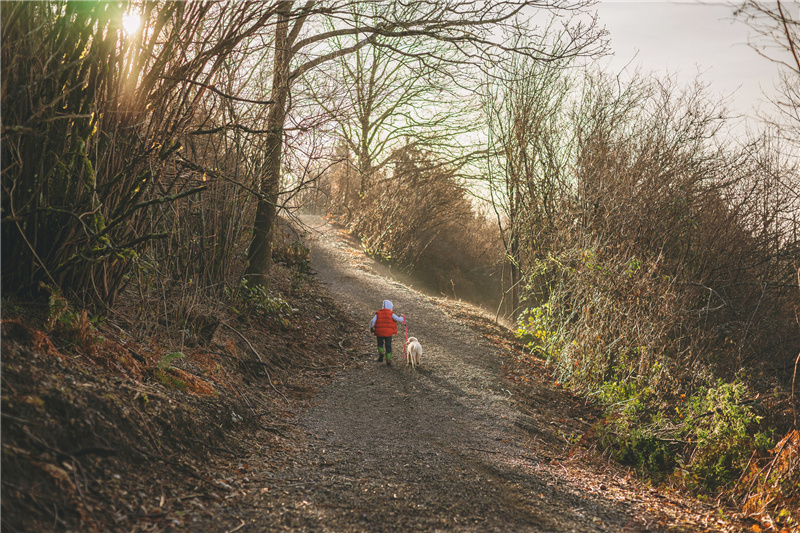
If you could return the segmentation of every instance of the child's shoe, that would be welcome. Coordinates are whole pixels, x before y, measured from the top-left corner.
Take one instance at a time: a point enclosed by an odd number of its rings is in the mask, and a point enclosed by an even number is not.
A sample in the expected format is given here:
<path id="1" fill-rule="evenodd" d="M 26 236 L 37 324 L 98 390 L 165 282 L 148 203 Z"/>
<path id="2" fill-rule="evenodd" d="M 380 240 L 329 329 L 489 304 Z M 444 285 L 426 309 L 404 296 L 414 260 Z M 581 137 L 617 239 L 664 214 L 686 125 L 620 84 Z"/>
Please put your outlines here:
<path id="1" fill-rule="evenodd" d="M 385 351 L 385 349 L 383 348 L 378 348 L 379 356 L 377 362 L 382 362 L 384 357 Z"/>
<path id="2" fill-rule="evenodd" d="M 389 353 L 386 353 L 386 364 L 389 366 L 391 366 L 391 359 L 392 355 L 391 352 L 387 352 Z"/>

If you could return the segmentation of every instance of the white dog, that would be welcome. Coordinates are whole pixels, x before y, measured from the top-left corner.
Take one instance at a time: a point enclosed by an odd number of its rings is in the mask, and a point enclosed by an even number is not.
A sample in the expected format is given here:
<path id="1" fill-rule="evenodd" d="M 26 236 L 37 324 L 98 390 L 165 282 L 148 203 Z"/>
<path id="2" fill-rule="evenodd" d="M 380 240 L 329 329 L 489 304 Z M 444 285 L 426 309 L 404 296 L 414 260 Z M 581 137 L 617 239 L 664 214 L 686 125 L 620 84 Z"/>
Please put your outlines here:
<path id="1" fill-rule="evenodd" d="M 407 361 L 407 365 L 411 365 L 414 369 L 421 364 L 421 356 L 423 352 L 422 347 L 418 340 L 414 337 L 409 337 L 406 349 Z"/>

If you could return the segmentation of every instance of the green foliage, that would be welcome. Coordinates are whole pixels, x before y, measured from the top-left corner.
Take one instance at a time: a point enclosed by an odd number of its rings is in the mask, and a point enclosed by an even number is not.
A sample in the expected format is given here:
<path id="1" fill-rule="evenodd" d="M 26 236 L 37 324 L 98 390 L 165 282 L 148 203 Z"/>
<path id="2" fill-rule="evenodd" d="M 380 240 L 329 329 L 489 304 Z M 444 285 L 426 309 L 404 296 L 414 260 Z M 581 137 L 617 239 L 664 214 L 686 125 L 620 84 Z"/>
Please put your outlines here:
<path id="1" fill-rule="evenodd" d="M 606 422 L 599 432 L 601 444 L 614 459 L 628 465 L 633 466 L 651 475 L 662 475 L 675 466 L 674 457 L 674 448 L 669 441 L 659 435 L 658 428 L 662 426 L 664 419 L 662 414 L 654 408 L 655 391 L 650 386 L 642 386 L 634 381 L 613 381 L 604 383 L 598 393 L 598 397 L 601 403 L 606 406 Z"/>
<path id="2" fill-rule="evenodd" d="M 690 399 L 686 409 L 676 409 L 682 417 L 686 417 L 685 431 L 687 435 L 692 435 L 699 448 L 703 448 L 715 440 L 727 438 L 734 438 L 744 435 L 748 426 L 759 421 L 759 417 L 754 414 L 745 402 L 746 389 L 742 382 L 738 380 L 732 383 L 725 383 L 720 379 L 714 387 L 703 387 L 698 390 L 695 396 Z"/>
<path id="3" fill-rule="evenodd" d="M 367 256 L 386 263 L 392 264 L 394 256 L 391 250 L 384 249 L 380 247 L 380 238 L 384 237 L 384 235 L 380 235 L 378 239 L 374 239 L 368 236 L 362 236 L 361 239 L 362 248 Z M 373 240 L 375 240 L 377 244 L 373 246 Z M 386 234 L 391 235 L 391 230 Z"/>
<path id="4" fill-rule="evenodd" d="M 42 288 L 50 292 L 48 300 L 48 314 L 46 322 L 49 329 L 53 330 L 59 327 L 69 328 L 74 326 L 77 319 L 77 314 L 73 312 L 70 305 L 57 288 L 50 287 L 42 284 Z"/>
<path id="5" fill-rule="evenodd" d="M 3 296 L 0 300 L 0 309 L 2 309 L 3 316 L 10 318 L 19 316 L 22 312 L 22 308 L 16 304 L 12 298 Z"/>
<path id="6" fill-rule="evenodd" d="M 664 477 L 670 475 L 685 487 L 700 494 L 729 486 L 742 475 L 753 452 L 763 453 L 774 442 L 769 433 L 759 429 L 760 419 L 747 399 L 748 390 L 739 380 L 730 383 L 719 381 L 714 385 L 700 388 L 688 400 L 684 394 L 676 400 L 680 406 L 670 409 L 666 408 L 670 404 L 658 396 L 653 388 L 630 382 L 605 383 L 597 396 L 606 407 L 606 422 L 598 431 L 600 443 L 609 454 L 617 460 L 653 475 Z"/>
<path id="7" fill-rule="evenodd" d="M 675 466 L 674 456 L 675 447 L 668 441 L 655 434 L 650 426 L 644 425 L 640 426 L 634 419 L 622 416 L 606 422 L 599 432 L 601 445 L 612 458 L 624 464 L 635 467 L 640 473 L 653 477 L 662 477 Z"/>
<path id="8" fill-rule="evenodd" d="M 240 313 L 252 313 L 271 320 L 280 327 L 286 329 L 291 328 L 291 323 L 292 309 L 288 302 L 280 295 L 274 296 L 267 287 L 260 285 L 256 285 L 250 286 L 246 279 L 242 279 L 238 292 L 234 294 L 235 310 Z"/>
<path id="9" fill-rule="evenodd" d="M 701 388 L 687 403 L 686 407 L 675 409 L 684 422 L 680 428 L 680 435 L 692 445 L 691 455 L 684 461 L 683 469 L 689 473 L 689 484 L 705 489 L 713 489 L 730 484 L 740 477 L 754 451 L 765 452 L 773 442 L 772 435 L 757 428 L 761 418 L 753 412 L 752 402 L 747 400 L 748 392 L 741 380 L 727 383 L 720 380 L 714 386 Z"/>
<path id="10" fill-rule="evenodd" d="M 643 386 L 634 381 L 612 381 L 603 383 L 599 392 L 601 402 L 609 407 L 616 414 L 631 418 L 636 417 L 647 412 L 655 396 L 655 392 L 653 388 L 649 386 Z"/>
<path id="11" fill-rule="evenodd" d="M 159 362 L 158 367 L 163 370 L 170 368 L 173 361 L 181 358 L 185 358 L 184 354 L 180 352 L 173 352 L 164 356 Z"/>
<path id="12" fill-rule="evenodd" d="M 516 336 L 525 342 L 528 349 L 548 360 L 558 357 L 564 346 L 564 340 L 559 328 L 558 322 L 549 303 L 544 303 L 543 305 L 529 309 L 525 309 L 520 316 L 516 332 Z"/>
<path id="13" fill-rule="evenodd" d="M 258 312 L 269 315 L 278 314 L 284 311 L 291 310 L 287 302 L 280 296 L 272 296 L 267 287 L 259 285 L 249 286 L 246 280 L 242 280 L 240 288 L 242 299 L 258 311 Z"/>
<path id="14" fill-rule="evenodd" d="M 86 310 L 76 312 L 58 289 L 42 284 L 41 288 L 49 292 L 48 305 L 48 313 L 46 321 L 46 326 L 48 331 L 55 334 L 62 341 L 81 352 L 91 354 L 104 340 L 95 327 L 103 320 L 99 317 L 90 318 Z"/>
<path id="15" fill-rule="evenodd" d="M 630 259 L 627 265 L 626 274 L 630 277 L 634 276 L 637 272 L 641 270 L 643 262 L 635 258 L 635 257 Z"/>
<path id="16" fill-rule="evenodd" d="M 597 429 L 601 446 L 614 458 L 660 479 L 672 474 L 685 486 L 699 493 L 730 487 L 742 474 L 753 452 L 764 452 L 772 442 L 770 434 L 761 430 L 747 387 L 740 379 L 729 382 L 712 379 L 713 373 L 708 367 L 693 378 L 706 385 L 690 386 L 683 394 L 675 393 L 675 376 L 685 376 L 685 366 L 708 341 L 702 329 L 696 327 L 681 308 L 690 309 L 692 300 L 681 301 L 671 277 L 660 275 L 656 263 L 626 253 L 612 254 L 595 247 L 579 247 L 538 261 L 533 272 L 547 284 L 548 301 L 522 313 L 516 335 L 525 341 L 530 350 L 546 359 L 556 378 L 573 388 L 592 395 L 606 410 L 606 423 Z M 728 341 L 717 353 L 731 349 Z"/>
<path id="17" fill-rule="evenodd" d="M 188 387 L 187 383 L 183 380 L 161 369 L 157 369 L 155 372 L 155 375 L 164 386 L 182 391 L 187 393 Z"/>

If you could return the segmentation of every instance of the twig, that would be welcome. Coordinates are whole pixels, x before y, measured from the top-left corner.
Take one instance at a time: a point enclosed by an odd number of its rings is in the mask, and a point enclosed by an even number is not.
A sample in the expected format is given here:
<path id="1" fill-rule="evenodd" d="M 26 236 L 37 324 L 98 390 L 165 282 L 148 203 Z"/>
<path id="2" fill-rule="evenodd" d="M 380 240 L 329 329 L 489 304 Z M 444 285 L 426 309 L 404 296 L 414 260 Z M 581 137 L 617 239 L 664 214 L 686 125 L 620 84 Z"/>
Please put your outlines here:
<path id="1" fill-rule="evenodd" d="M 792 383 L 792 405 L 793 419 L 795 431 L 797 428 L 797 405 L 795 401 L 795 387 L 797 371 L 798 366 L 798 362 L 800 362 L 800 352 L 795 362 Z M 800 287 L 800 267 L 797 270 L 798 283 L 798 287 Z M 798 320 L 798 324 L 800 324 L 800 320 Z"/>
<path id="2" fill-rule="evenodd" d="M 277 389 L 272 381 L 268 368 L 266 368 L 266 364 L 256 349 L 252 345 L 246 337 L 240 332 L 228 324 L 224 321 L 220 321 L 221 324 L 229 328 L 241 338 L 248 346 L 253 352 L 261 363 L 265 366 L 264 370 L 267 376 L 269 384 L 273 389 L 276 392 L 282 397 L 287 404 L 289 403 L 288 399 Z"/>
<path id="3" fill-rule="evenodd" d="M 158 518 L 162 518 L 167 515 L 165 512 L 149 513 L 129 512 L 130 515 L 136 518 L 153 519 Z"/>
<path id="4" fill-rule="evenodd" d="M 30 424 L 32 423 L 28 420 L 27 420 L 10 415 L 6 413 L 0 413 L 0 417 L 15 421 L 24 424 Z"/>
<path id="5" fill-rule="evenodd" d="M 260 100 L 248 99 L 224 93 L 213 85 L 209 85 L 201 82 L 189 79 L 168 76 L 164 78 L 198 85 L 219 95 L 224 98 L 249 103 L 263 105 L 270 105 L 275 104 L 275 100 Z"/>
<path id="6" fill-rule="evenodd" d="M 254 409 L 247 398 L 242 394 L 229 374 L 225 368 L 221 366 L 222 369 L 225 373 L 228 378 L 230 384 L 233 389 L 239 397 L 241 397 L 256 418 L 260 417 L 259 416 Z"/>
<path id="7" fill-rule="evenodd" d="M 505 452 L 498 450 L 491 450 L 487 449 L 470 447 L 469 449 L 475 451 L 476 451 L 487 453 L 498 454 L 502 454 Z"/>
<path id="8" fill-rule="evenodd" d="M 788 444 L 790 439 L 785 439 L 780 448 L 776 451 L 775 456 L 771 462 L 764 478 L 764 484 L 768 483 L 770 475 L 787 444 Z M 750 492 L 752 488 L 753 484 L 752 481 L 749 487 L 747 496 L 749 500 Z M 754 481 L 758 480 L 758 476 L 754 476 Z"/>
<path id="9" fill-rule="evenodd" d="M 321 366 L 311 366 L 303 365 L 293 362 L 292 362 L 290 367 L 304 370 L 319 371 L 337 369 L 342 369 L 345 365 Z"/>
<path id="10" fill-rule="evenodd" d="M 747 464 L 743 470 L 742 473 L 734 486 L 734 488 L 738 487 L 739 483 L 740 483 L 747 473 L 750 465 L 755 457 L 757 453 L 757 450 L 754 450 L 750 457 Z"/>
<path id="11" fill-rule="evenodd" d="M 150 437 L 151 441 L 154 446 L 154 449 L 160 454 L 164 454 L 160 447 L 152 432 L 146 419 L 142 413 L 136 408 L 134 403 L 133 409 L 140 417 L 146 430 Z"/>
<path id="12" fill-rule="evenodd" d="M 94 519 L 95 517 L 92 507 L 87 504 L 85 495 L 78 477 L 79 469 L 81 473 L 84 481 L 83 485 L 86 486 L 86 475 L 80 462 L 72 456 L 72 469 L 74 484 L 84 508 Z"/>
<path id="13" fill-rule="evenodd" d="M 111 448 L 96 446 L 89 447 L 82 448 L 68 453 L 70 456 L 75 457 L 92 454 L 96 455 L 105 456 L 119 455 L 119 451 Z"/>
<path id="14" fill-rule="evenodd" d="M 795 362 L 792 383 L 792 409 L 794 421 L 794 428 L 797 429 L 797 405 L 795 399 L 795 387 L 798 365 L 800 362 L 800 354 L 799 352 Z"/>
<path id="15" fill-rule="evenodd" d="M 241 519 L 240 518 L 241 523 L 240 525 L 233 529 L 228 531 L 225 532 L 227 533 L 233 533 L 241 529 L 245 525 L 245 521 Z"/>
<path id="16" fill-rule="evenodd" d="M 240 332 L 234 328 L 224 321 L 221 320 L 220 323 L 230 329 L 240 337 L 248 346 L 256 356 L 261 363 L 265 364 L 262 358 L 259 353 L 252 345 L 246 337 Z"/>

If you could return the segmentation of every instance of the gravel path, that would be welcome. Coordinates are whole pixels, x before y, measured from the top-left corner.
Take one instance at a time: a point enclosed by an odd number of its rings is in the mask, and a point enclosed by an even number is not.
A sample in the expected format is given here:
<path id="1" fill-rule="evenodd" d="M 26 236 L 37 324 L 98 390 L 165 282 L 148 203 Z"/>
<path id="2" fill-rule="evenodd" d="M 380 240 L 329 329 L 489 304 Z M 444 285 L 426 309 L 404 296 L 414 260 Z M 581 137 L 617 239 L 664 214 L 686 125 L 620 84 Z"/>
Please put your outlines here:
<path id="1" fill-rule="evenodd" d="M 507 353 L 443 309 L 443 303 L 386 276 L 386 269 L 366 258 L 334 228 L 315 216 L 302 218 L 309 225 L 312 268 L 344 309 L 363 319 L 364 333 L 357 349 L 362 362 L 355 368 L 341 372 L 318 394 L 316 402 L 296 420 L 304 434 L 304 449 L 290 463 L 260 479 L 259 500 L 249 512 L 236 510 L 240 525 L 225 531 L 516 531 L 696 531 L 705 529 L 666 508 L 682 504 L 673 499 L 665 506 L 663 495 L 640 496 L 653 490 L 632 487 L 635 482 L 599 474 L 569 462 L 564 441 L 558 451 L 552 417 L 570 417 L 569 399 L 563 393 L 528 396 L 535 403 L 521 402 L 502 372 Z M 407 315 L 410 335 L 416 336 L 425 348 L 420 370 L 406 368 L 402 353 L 404 331 L 395 337 L 393 366 L 376 363 L 375 339 L 369 332 L 367 323 L 384 298 L 393 301 L 396 312 Z"/>

